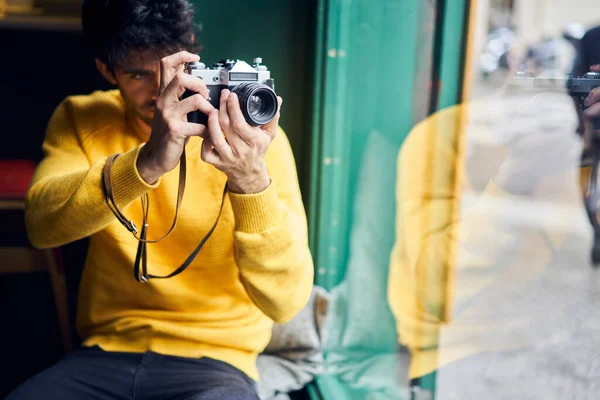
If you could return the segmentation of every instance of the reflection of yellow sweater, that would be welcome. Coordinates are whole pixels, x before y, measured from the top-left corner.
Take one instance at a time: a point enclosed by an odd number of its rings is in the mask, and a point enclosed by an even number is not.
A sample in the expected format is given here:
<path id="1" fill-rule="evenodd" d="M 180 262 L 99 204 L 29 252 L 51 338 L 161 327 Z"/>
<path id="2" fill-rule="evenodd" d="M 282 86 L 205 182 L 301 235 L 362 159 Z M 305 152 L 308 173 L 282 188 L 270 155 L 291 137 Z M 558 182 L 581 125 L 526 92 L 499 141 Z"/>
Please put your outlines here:
<path id="1" fill-rule="evenodd" d="M 390 306 L 396 318 L 400 341 L 410 349 L 413 356 L 410 373 L 412 377 L 418 377 L 435 370 L 440 324 L 447 320 L 450 311 L 445 300 L 448 295 L 449 279 L 456 260 L 457 226 L 460 208 L 461 162 L 462 149 L 461 120 L 454 114 L 443 113 L 434 116 L 415 127 L 404 143 L 398 159 L 397 214 L 396 244 L 392 253 L 388 295 Z M 425 355 L 432 359 L 421 360 Z"/>
<path id="2" fill-rule="evenodd" d="M 484 136 L 481 126 L 471 126 L 473 121 L 467 113 L 474 113 L 494 107 L 486 104 L 453 107 L 437 113 L 415 127 L 403 145 L 398 161 L 396 243 L 391 258 L 388 294 L 390 306 L 396 318 L 400 342 L 409 348 L 413 356 L 410 377 L 422 376 L 445 364 L 478 352 L 527 346 L 526 339 L 499 341 L 489 330 L 501 333 L 510 331 L 509 326 L 526 326 L 527 315 L 505 315 L 489 318 L 484 325 L 475 313 L 457 321 L 453 308 L 458 304 L 466 304 L 476 292 L 485 295 L 491 286 L 511 288 L 512 282 L 527 282 L 543 273 L 543 266 L 552 259 L 550 247 L 559 248 L 562 240 L 561 232 L 541 232 L 543 227 L 520 227 L 503 220 L 488 207 L 503 206 L 510 211 L 513 204 L 536 207 L 544 202 L 536 203 L 525 197 L 513 196 L 501 190 L 489 180 L 498 164 L 493 158 L 504 159 L 506 149 L 491 146 L 489 154 L 480 154 L 487 162 L 477 163 L 467 171 L 467 132 Z M 575 219 L 563 218 L 569 224 L 586 223 L 577 189 L 577 168 L 572 168 L 564 174 L 557 175 L 548 180 L 551 201 L 573 212 Z M 464 207 L 471 199 L 465 198 L 479 191 L 484 193 L 476 196 L 475 206 Z M 470 304 L 470 309 L 485 313 L 484 306 Z M 569 124 L 565 122 L 565 130 L 568 134 Z M 440 337 L 446 337 L 444 343 L 439 342 Z M 502 274 L 495 268 L 499 263 Z M 493 138 L 494 132 L 485 139 Z"/>
<path id="3" fill-rule="evenodd" d="M 141 352 L 149 350 L 164 354 L 187 357 L 210 357 L 230 363 L 256 379 L 258 375 L 255 365 L 256 356 L 269 342 L 272 320 L 280 322 L 291 319 L 307 302 L 313 281 L 313 266 L 307 243 L 306 219 L 299 190 L 292 152 L 283 131 L 279 133 L 267 154 L 268 169 L 273 182 L 264 192 L 254 195 L 240 195 L 229 193 L 223 214 L 213 235 L 188 269 L 178 277 L 141 284 L 134 280 L 132 269 L 138 242 L 115 218 L 105 203 L 101 182 L 101 172 L 107 155 L 122 153 L 113 166 L 112 176 L 116 201 L 126 216 L 139 224 L 141 212 L 140 196 L 149 192 L 151 206 L 149 220 L 149 239 L 157 238 L 168 230 L 174 214 L 178 181 L 178 168 L 167 174 L 153 186 L 147 185 L 138 174 L 134 164 L 143 139 L 126 117 L 123 101 L 117 90 L 69 98 L 58 107 L 50 121 L 43 148 L 46 155 L 37 170 L 27 197 L 26 221 L 30 239 L 35 246 L 44 248 L 58 246 L 88 236 L 91 240 L 80 290 L 78 325 L 86 346 L 98 345 L 108 351 Z M 210 228 L 216 217 L 226 176 L 200 159 L 201 138 L 192 138 L 187 145 L 187 183 L 177 228 L 171 236 L 162 242 L 148 245 L 149 273 L 165 276 L 182 263 Z"/>

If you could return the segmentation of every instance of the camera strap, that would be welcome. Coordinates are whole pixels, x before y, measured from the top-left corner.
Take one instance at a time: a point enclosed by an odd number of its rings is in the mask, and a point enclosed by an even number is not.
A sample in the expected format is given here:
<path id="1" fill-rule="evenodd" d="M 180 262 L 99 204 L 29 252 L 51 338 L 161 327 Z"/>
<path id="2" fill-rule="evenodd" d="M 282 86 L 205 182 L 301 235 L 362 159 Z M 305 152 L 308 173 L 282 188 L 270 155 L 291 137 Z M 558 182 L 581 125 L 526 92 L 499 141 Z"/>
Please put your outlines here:
<path id="1" fill-rule="evenodd" d="M 180 161 L 179 179 L 178 190 L 175 214 L 172 225 L 166 234 L 160 238 L 155 240 L 148 240 L 147 237 L 149 224 L 148 223 L 148 217 L 150 205 L 150 200 L 147 193 L 143 195 L 141 199 L 142 207 L 142 226 L 140 232 L 132 220 L 128 219 L 118 208 L 114 198 L 111 176 L 111 169 L 114 162 L 120 154 L 115 154 L 108 157 L 103 169 L 103 185 L 106 203 L 121 224 L 127 228 L 139 242 L 134 265 L 134 276 L 137 281 L 141 283 L 146 283 L 151 279 L 165 279 L 173 277 L 183 272 L 191 263 L 211 236 L 216 228 L 223 209 L 227 192 L 227 183 L 224 188 L 219 212 L 215 221 L 208 233 L 203 237 L 199 244 L 195 249 L 180 266 L 171 273 L 165 276 L 160 276 L 149 274 L 147 267 L 147 250 L 146 245 L 149 243 L 157 243 L 167 238 L 174 230 L 177 224 L 181 204 L 185 190 L 186 176 L 186 154 L 184 148 Z"/>

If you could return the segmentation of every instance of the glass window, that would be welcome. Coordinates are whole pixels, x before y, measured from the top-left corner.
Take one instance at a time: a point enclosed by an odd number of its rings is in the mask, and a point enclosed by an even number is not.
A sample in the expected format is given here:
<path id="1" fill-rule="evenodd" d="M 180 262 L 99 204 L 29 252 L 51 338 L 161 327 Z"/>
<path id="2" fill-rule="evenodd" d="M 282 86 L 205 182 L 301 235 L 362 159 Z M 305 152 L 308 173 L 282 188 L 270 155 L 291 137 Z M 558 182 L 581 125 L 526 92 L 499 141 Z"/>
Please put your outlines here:
<path id="1" fill-rule="evenodd" d="M 503 398 L 592 399 L 597 391 L 598 307 L 600 296 L 600 230 L 596 166 L 600 162 L 597 124 L 600 79 L 599 12 L 592 0 L 569 4 L 558 1 L 482 1 L 474 2 L 375 2 L 361 8 L 361 1 L 335 10 L 336 44 L 348 53 L 345 59 L 328 60 L 330 76 L 337 84 L 325 80 L 324 125 L 321 152 L 320 213 L 315 247 L 318 282 L 330 289 L 332 306 L 326 352 L 327 388 L 340 387 L 355 398 L 499 399 Z"/>

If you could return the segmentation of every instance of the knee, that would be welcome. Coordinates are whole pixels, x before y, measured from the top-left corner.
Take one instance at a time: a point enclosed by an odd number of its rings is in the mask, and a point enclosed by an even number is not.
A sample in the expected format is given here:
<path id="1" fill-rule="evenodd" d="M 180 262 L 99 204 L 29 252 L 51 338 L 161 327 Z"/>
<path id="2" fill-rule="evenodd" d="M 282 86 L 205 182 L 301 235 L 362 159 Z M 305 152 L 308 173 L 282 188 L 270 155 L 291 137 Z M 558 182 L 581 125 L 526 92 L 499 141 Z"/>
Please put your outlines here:
<path id="1" fill-rule="evenodd" d="M 69 400 L 75 398 L 71 393 L 66 392 L 65 385 L 61 384 L 62 380 L 61 377 L 56 374 L 54 369 L 50 368 L 32 377 L 23 383 L 7 396 L 4 400 L 21 400 L 44 399 L 54 399 Z"/>
<path id="2" fill-rule="evenodd" d="M 38 380 L 30 379 L 18 387 L 5 398 L 5 400 L 25 400 L 43 398 L 49 398 L 45 396 L 47 396 L 51 391 L 40 382 Z"/>

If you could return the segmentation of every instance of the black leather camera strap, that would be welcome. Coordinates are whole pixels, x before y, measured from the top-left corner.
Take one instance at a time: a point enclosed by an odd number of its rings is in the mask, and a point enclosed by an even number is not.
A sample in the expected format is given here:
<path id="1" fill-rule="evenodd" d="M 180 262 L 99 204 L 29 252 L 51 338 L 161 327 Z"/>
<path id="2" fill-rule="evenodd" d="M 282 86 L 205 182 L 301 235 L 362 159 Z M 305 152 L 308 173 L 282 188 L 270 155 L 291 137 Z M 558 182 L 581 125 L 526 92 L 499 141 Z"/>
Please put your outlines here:
<path id="1" fill-rule="evenodd" d="M 140 232 L 132 220 L 128 219 L 118 208 L 114 198 L 111 176 L 111 169 L 114 162 L 120 154 L 115 154 L 108 157 L 103 169 L 103 184 L 106 203 L 116 217 L 132 234 L 139 241 L 134 266 L 134 276 L 137 281 L 142 283 L 146 283 L 151 279 L 165 279 L 173 277 L 183 272 L 192 262 L 213 233 L 216 228 L 224 206 L 227 190 L 227 183 L 224 188 L 219 212 L 215 221 L 208 233 L 203 237 L 199 244 L 195 249 L 180 266 L 171 273 L 165 276 L 160 276 L 149 274 L 147 266 L 147 250 L 146 245 L 149 243 L 157 243 L 167 238 L 174 230 L 177 224 L 181 204 L 185 190 L 186 174 L 186 154 L 184 149 L 180 161 L 179 181 L 176 208 L 173 222 L 168 232 L 160 238 L 155 240 L 148 240 L 147 237 L 149 224 L 148 219 L 150 204 L 149 197 L 147 193 L 143 195 L 141 199 L 142 207 L 142 226 Z"/>

